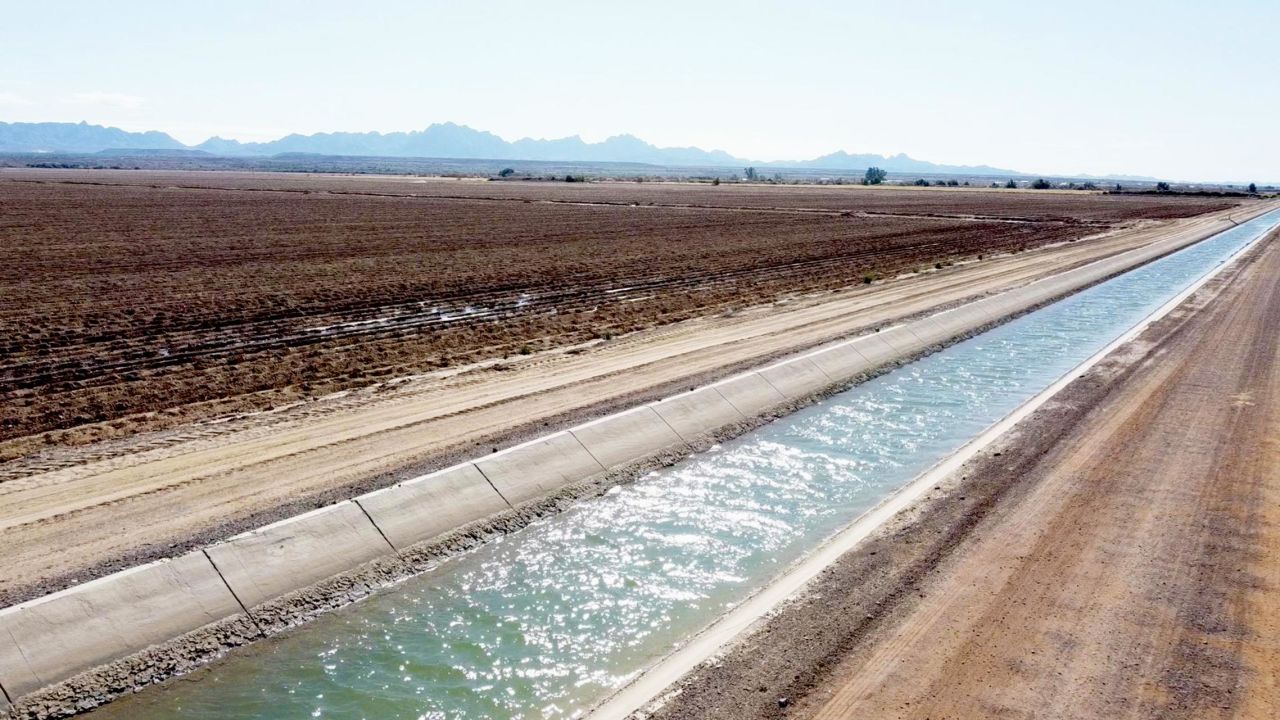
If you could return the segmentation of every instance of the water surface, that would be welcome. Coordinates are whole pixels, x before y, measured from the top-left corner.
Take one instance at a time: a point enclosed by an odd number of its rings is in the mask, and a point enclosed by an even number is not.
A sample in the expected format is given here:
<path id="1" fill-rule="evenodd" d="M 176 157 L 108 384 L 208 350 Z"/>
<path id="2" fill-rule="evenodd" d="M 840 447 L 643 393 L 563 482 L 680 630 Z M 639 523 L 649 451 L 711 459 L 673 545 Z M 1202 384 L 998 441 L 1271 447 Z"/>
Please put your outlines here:
<path id="1" fill-rule="evenodd" d="M 779 573 L 805 552 L 1048 386 L 1278 221 L 1280 213 L 1272 213 L 828 399 L 747 435 L 540 522 L 289 634 L 260 644 L 191 677 L 115 703 L 95 713 L 94 718 L 385 718 L 571 718 Z"/>

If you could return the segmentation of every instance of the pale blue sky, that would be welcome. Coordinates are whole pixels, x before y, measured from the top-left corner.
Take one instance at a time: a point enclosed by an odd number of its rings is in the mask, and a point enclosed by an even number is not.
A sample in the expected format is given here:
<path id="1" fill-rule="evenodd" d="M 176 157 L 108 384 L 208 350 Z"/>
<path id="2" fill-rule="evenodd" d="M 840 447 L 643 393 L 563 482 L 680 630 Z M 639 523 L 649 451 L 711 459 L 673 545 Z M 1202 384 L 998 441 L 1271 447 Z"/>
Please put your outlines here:
<path id="1" fill-rule="evenodd" d="M 589 141 L 628 132 L 660 145 L 695 145 L 762 160 L 806 158 L 833 151 L 905 153 L 935 162 L 994 165 L 1041 173 L 1132 173 L 1191 180 L 1280 181 L 1280 41 L 1280 1 L 1166 2 L 749 2 L 348 2 L 92 2 L 0 0 L 0 121 L 83 120 L 138 130 L 159 128 L 190 144 L 215 134 L 245 140 L 270 139 L 290 132 L 407 130 L 451 120 L 511 138 L 581 135 Z"/>

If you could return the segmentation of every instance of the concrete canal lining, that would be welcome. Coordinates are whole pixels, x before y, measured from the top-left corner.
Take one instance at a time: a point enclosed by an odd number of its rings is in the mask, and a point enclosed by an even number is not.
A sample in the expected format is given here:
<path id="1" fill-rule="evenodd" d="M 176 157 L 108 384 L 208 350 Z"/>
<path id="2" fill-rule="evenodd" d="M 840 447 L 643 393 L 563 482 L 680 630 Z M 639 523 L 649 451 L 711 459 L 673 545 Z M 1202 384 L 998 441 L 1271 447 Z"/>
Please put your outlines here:
<path id="1" fill-rule="evenodd" d="M 477 518 L 492 515 L 510 507 L 474 463 L 465 463 L 402 483 L 379 492 L 363 496 L 356 501 L 395 549 L 399 551 L 454 529 Z"/>
<path id="2" fill-rule="evenodd" d="M 132 569 L 0 611 L 0 635 L 13 641 L 0 643 L 0 684 L 10 701 L 217 622 L 242 613 L 380 558 L 386 558 L 450 531 L 673 448 L 687 447 L 692 438 L 846 383 L 882 365 L 927 351 L 932 347 L 1137 266 L 1234 226 L 1227 220 L 1204 234 L 1177 236 L 930 317 L 846 341 L 697 390 L 613 415 L 466 463 L 243 534 L 188 555 Z"/>
<path id="3" fill-rule="evenodd" d="M 78 673 L 244 612 L 243 608 L 204 553 L 196 551 L 178 557 L 136 567 L 0 611 L 0 630 L 9 642 L 0 642 L 0 683 L 13 699 L 70 677 Z"/>
<path id="4" fill-rule="evenodd" d="M 569 431 L 605 469 L 622 466 L 655 452 L 681 444 L 683 440 L 648 404 L 573 428 Z"/>
<path id="5" fill-rule="evenodd" d="M 708 386 L 659 401 L 651 406 L 662 419 L 686 441 L 691 441 L 709 428 L 717 428 L 746 419 L 744 415 L 737 410 L 715 387 Z"/>
<path id="6" fill-rule="evenodd" d="M 547 495 L 568 484 L 604 471 L 603 467 L 571 432 L 563 431 L 525 443 L 478 460 L 474 464 L 504 499 L 513 506 Z"/>
<path id="7" fill-rule="evenodd" d="M 394 548 L 356 502 L 346 501 L 239 535 L 210 547 L 205 552 L 239 599 L 250 608 L 325 579 L 392 552 Z"/>
<path id="8" fill-rule="evenodd" d="M 755 416 L 765 412 L 770 408 L 786 403 L 786 398 L 762 377 L 754 372 L 717 382 L 711 386 L 745 417 Z"/>

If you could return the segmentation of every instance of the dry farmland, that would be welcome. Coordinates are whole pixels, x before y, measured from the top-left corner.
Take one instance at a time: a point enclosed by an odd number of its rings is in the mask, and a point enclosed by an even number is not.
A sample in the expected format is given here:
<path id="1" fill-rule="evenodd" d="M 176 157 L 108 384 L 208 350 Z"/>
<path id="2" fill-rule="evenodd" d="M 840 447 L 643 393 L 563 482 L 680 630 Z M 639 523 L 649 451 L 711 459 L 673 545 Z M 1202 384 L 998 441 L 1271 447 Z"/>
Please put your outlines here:
<path id="1" fill-rule="evenodd" d="M 218 173 L 9 171 L 0 175 L 0 458 L 23 455 L 39 444 L 88 441 L 213 415 L 251 410 L 422 371 L 567 345 L 910 271 L 1087 237 L 1124 223 L 1193 215 L 1229 206 L 1231 200 L 1073 193 L 614 183 L 564 184 Z"/>

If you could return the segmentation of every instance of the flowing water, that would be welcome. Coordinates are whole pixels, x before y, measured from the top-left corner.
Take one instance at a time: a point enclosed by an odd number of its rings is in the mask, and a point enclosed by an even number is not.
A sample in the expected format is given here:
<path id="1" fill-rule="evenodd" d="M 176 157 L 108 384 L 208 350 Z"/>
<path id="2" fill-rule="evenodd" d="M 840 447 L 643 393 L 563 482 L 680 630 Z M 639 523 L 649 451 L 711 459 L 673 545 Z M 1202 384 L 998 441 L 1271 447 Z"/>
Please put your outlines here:
<path id="1" fill-rule="evenodd" d="M 753 432 L 445 563 L 440 567 L 174 683 L 114 703 L 95 713 L 95 718 L 355 718 L 384 719 L 573 717 L 756 589 L 827 537 L 1061 377 L 1280 220 L 1279 210 L 830 398 Z"/>

